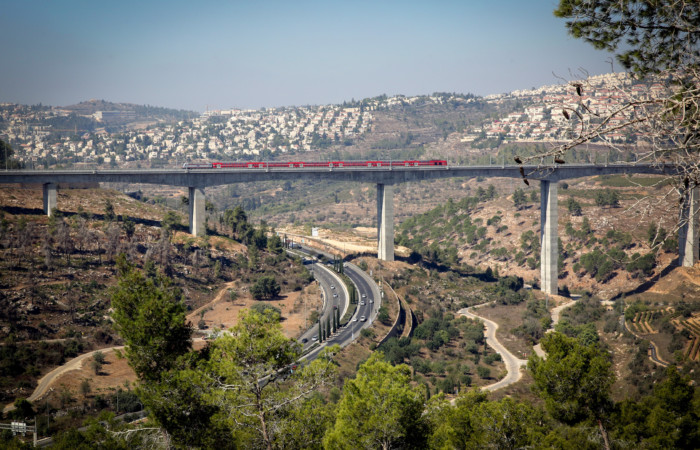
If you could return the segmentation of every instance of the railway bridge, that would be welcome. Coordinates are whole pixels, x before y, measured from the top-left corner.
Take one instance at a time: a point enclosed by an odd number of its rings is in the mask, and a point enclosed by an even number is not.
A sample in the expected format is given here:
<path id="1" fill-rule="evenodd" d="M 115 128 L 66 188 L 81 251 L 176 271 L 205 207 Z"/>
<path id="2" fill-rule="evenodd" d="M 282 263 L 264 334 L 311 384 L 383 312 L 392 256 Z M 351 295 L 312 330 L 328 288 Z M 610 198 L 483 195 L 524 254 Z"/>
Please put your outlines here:
<path id="1" fill-rule="evenodd" d="M 300 178 L 377 184 L 378 259 L 389 261 L 394 260 L 394 219 L 393 186 L 402 183 L 457 177 L 479 177 L 526 178 L 540 183 L 541 195 L 541 290 L 554 295 L 558 290 L 558 218 L 557 187 L 560 180 L 608 174 L 648 174 L 671 175 L 678 171 L 673 165 L 629 163 L 601 165 L 576 164 L 556 165 L 422 166 L 338 167 L 276 167 L 221 169 L 100 170 L 47 170 L 33 171 L 25 170 L 0 172 L 0 183 L 34 183 L 43 185 L 44 210 L 49 216 L 57 205 L 57 187 L 59 183 L 95 183 L 106 182 L 155 184 L 187 187 L 190 193 L 189 230 L 194 235 L 205 234 L 205 188 L 213 186 L 276 180 L 296 180 Z M 697 207 L 698 187 L 686 191 L 687 200 L 681 219 L 685 224 L 679 234 L 679 265 L 692 266 L 698 259 Z"/>

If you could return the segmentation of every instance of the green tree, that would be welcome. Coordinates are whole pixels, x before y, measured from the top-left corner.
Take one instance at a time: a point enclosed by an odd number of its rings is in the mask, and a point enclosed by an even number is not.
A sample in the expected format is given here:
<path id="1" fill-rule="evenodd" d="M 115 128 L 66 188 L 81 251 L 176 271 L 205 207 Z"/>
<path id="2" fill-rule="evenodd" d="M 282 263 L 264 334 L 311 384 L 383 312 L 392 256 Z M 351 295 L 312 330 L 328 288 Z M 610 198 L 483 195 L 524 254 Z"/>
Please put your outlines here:
<path id="1" fill-rule="evenodd" d="M 486 195 L 488 199 L 494 199 L 498 197 L 498 194 L 496 190 L 494 185 L 490 184 L 489 185 L 487 189 Z"/>
<path id="2" fill-rule="evenodd" d="M 616 191 L 608 189 L 602 191 L 597 191 L 595 199 L 596 205 L 602 207 L 604 206 L 617 207 L 619 206 L 619 196 Z"/>
<path id="3" fill-rule="evenodd" d="M 427 404 L 425 416 L 429 424 L 430 433 L 428 442 L 430 448 L 469 448 L 473 446 L 477 427 L 472 413 L 482 404 L 488 401 L 488 394 L 477 390 L 471 390 L 456 397 L 454 407 L 445 398 L 443 393 L 431 398 Z"/>
<path id="4" fill-rule="evenodd" d="M 267 303 L 263 302 L 255 302 L 251 307 L 251 309 L 262 315 L 268 314 L 268 311 L 277 316 L 278 320 L 281 318 L 281 313 L 280 309 Z"/>
<path id="5" fill-rule="evenodd" d="M 569 197 L 566 204 L 570 214 L 573 216 L 581 216 L 582 214 L 582 207 L 580 203 L 575 199 L 573 197 Z"/>
<path id="6" fill-rule="evenodd" d="M 553 149 L 522 158 L 526 162 L 550 156 L 561 159 L 570 150 L 590 142 L 602 142 L 616 153 L 621 149 L 611 138 L 610 133 L 619 133 L 650 144 L 636 147 L 635 160 L 646 162 L 672 164 L 678 170 L 666 180 L 673 184 L 679 196 L 679 210 L 685 205 L 683 201 L 688 189 L 700 185 L 700 168 L 697 155 L 700 148 L 700 74 L 700 5 L 697 1 L 683 0 L 670 2 L 641 0 L 602 0 L 598 1 L 560 0 L 555 15 L 566 20 L 566 26 L 570 34 L 591 44 L 596 48 L 614 52 L 617 58 L 630 73 L 630 77 L 620 77 L 617 90 L 624 98 L 623 102 L 605 114 L 599 114 L 586 108 L 584 95 L 593 89 L 587 79 L 571 81 L 571 87 L 579 99 L 579 108 L 569 109 L 570 125 L 567 130 L 570 138 Z M 628 81 L 646 85 L 648 89 L 629 95 Z M 614 125 L 609 123 L 622 115 L 624 119 Z M 683 213 L 680 226 L 689 219 Z M 664 206 L 668 199 L 663 197 Z"/>
<path id="7" fill-rule="evenodd" d="M 335 404 L 326 401 L 322 394 L 318 392 L 314 392 L 307 398 L 292 404 L 278 423 L 278 430 L 276 437 L 275 447 L 283 449 L 323 449 L 323 437 L 332 426 L 335 418 Z"/>
<path id="8" fill-rule="evenodd" d="M 28 419 L 35 416 L 35 412 L 33 406 L 31 402 L 24 398 L 19 398 L 15 400 L 13 405 L 15 409 L 11 411 L 10 416 L 16 419 L 23 420 Z"/>
<path id="9" fill-rule="evenodd" d="M 128 239 L 131 240 L 134 234 L 135 230 L 135 222 L 132 220 L 127 218 L 127 219 L 122 222 L 122 228 L 124 231 Z"/>
<path id="10" fill-rule="evenodd" d="M 248 253 L 248 268 L 251 270 L 257 270 L 260 254 L 258 247 L 254 245 L 250 245 L 247 247 Z"/>
<path id="11" fill-rule="evenodd" d="M 104 210 L 104 214 L 105 220 L 110 221 L 114 221 L 116 218 L 116 216 L 112 202 L 108 199 L 105 202 Z"/>
<path id="12" fill-rule="evenodd" d="M 385 306 L 381 306 L 378 312 L 378 314 L 377 319 L 382 323 L 386 325 L 390 325 L 393 323 L 392 322 L 387 309 Z"/>
<path id="13" fill-rule="evenodd" d="M 166 230 L 171 231 L 181 226 L 181 217 L 176 212 L 172 211 L 167 211 L 161 222 L 161 226 Z"/>
<path id="14" fill-rule="evenodd" d="M 255 283 L 250 289 L 251 294 L 254 299 L 271 299 L 277 297 L 279 294 L 281 289 L 274 277 L 270 276 L 264 276 L 257 279 Z"/>
<path id="15" fill-rule="evenodd" d="M 162 276 L 147 278 L 127 262 L 124 255 L 120 254 L 117 259 L 119 274 L 118 284 L 112 293 L 113 318 L 118 331 L 125 342 L 125 352 L 130 364 L 140 379 L 155 381 L 159 380 L 162 373 L 172 368 L 177 358 L 190 350 L 192 327 L 185 319 L 186 308 L 175 289 L 171 287 L 170 280 Z"/>
<path id="16" fill-rule="evenodd" d="M 345 382 L 341 399 L 338 406 L 337 417 L 333 428 L 329 431 L 324 440 L 324 446 L 329 449 L 380 448 L 424 448 L 427 428 L 423 413 L 425 406 L 423 391 L 420 387 L 411 386 L 411 368 L 402 364 L 394 366 L 385 361 L 382 352 L 375 352 L 360 367 L 355 378 Z"/>
<path id="17" fill-rule="evenodd" d="M 513 199 L 514 205 L 516 209 L 520 209 L 525 205 L 527 201 L 526 196 L 524 192 L 521 188 L 516 188 L 513 194 Z"/>
<path id="18" fill-rule="evenodd" d="M 651 144 L 639 149 L 635 156 L 637 160 L 673 164 L 679 170 L 669 178 L 682 200 L 689 188 L 700 185 L 700 168 L 697 164 L 697 155 L 700 148 L 700 92 L 697 88 L 700 84 L 700 7 L 697 1 L 682 0 L 670 2 L 639 0 L 616 1 L 612 0 L 589 1 L 577 0 L 560 0 L 555 15 L 566 20 L 566 26 L 570 34 L 591 44 L 596 48 L 614 52 L 621 63 L 631 74 L 633 80 L 643 80 L 647 86 L 661 86 L 662 90 L 648 89 L 637 94 L 627 95 L 620 105 L 602 116 L 587 109 L 584 104 L 584 92 L 592 88 L 585 79 L 571 82 L 580 100 L 578 110 L 570 109 L 570 139 L 545 154 L 561 158 L 569 150 L 592 141 L 604 142 L 616 152 L 620 149 L 608 138 L 610 133 L 621 133 L 631 137 L 636 136 Z M 612 118 L 620 117 L 621 111 L 626 118 L 613 126 L 607 126 Z M 627 80 L 622 79 L 617 90 L 624 91 Z M 541 153 L 522 160 L 545 156 Z"/>
<path id="19" fill-rule="evenodd" d="M 267 241 L 267 248 L 271 253 L 280 254 L 284 251 L 282 244 L 282 242 L 279 236 L 275 234 L 273 234 Z"/>
<path id="20" fill-rule="evenodd" d="M 0 139 L 0 169 L 17 169 L 21 168 L 21 164 L 16 160 L 12 158 L 14 151 L 9 143 L 5 142 L 4 140 Z"/>
<path id="21" fill-rule="evenodd" d="M 575 424 L 587 420 L 594 420 L 599 426 L 606 448 L 610 448 L 605 424 L 612 406 L 610 390 L 615 379 L 609 354 L 600 348 L 597 344 L 583 345 L 575 338 L 568 337 L 558 332 L 546 334 L 540 343 L 547 355 L 546 360 L 534 354 L 528 360 L 528 368 L 532 373 L 534 381 L 534 389 L 545 402 L 546 408 L 553 417 L 567 424 Z"/>
<path id="22" fill-rule="evenodd" d="M 327 384 L 336 376 L 337 368 L 331 357 L 339 348 L 335 346 L 324 350 L 320 357 L 304 368 L 299 368 L 290 375 L 290 369 L 301 355 L 301 348 L 296 342 L 285 337 L 274 314 L 267 313 L 263 315 L 249 310 L 240 316 L 237 324 L 226 334 L 212 342 L 208 360 L 193 376 L 194 384 L 207 391 L 208 402 L 221 409 L 215 420 L 228 428 L 239 438 L 241 433 L 253 441 L 243 447 L 268 448 L 278 447 L 286 438 L 279 432 L 290 424 L 282 425 L 293 414 L 300 414 L 292 409 L 322 386 Z"/>
<path id="23" fill-rule="evenodd" d="M 596 48 L 618 53 L 617 58 L 625 68 L 641 74 L 655 73 L 665 68 L 684 66 L 692 62 L 696 62 L 699 55 L 698 44 L 700 40 L 700 10 L 695 2 L 658 2 L 642 0 L 634 0 L 621 2 L 613 0 L 602 0 L 593 2 L 577 0 L 560 0 L 559 6 L 553 13 L 558 17 L 567 19 L 566 25 L 571 35 L 590 43 Z"/>
<path id="24" fill-rule="evenodd" d="M 695 396 L 695 389 L 688 377 L 680 374 L 675 366 L 668 366 L 665 379 L 654 386 L 653 393 L 638 400 L 627 399 L 618 406 L 614 419 L 618 426 L 613 437 L 617 440 L 624 442 L 630 447 L 645 448 L 700 448 L 700 430 L 697 425 L 700 420 L 700 408 L 692 402 Z"/>
<path id="25" fill-rule="evenodd" d="M 231 228 L 232 235 L 240 241 L 247 243 L 249 237 L 252 233 L 252 227 L 248 222 L 248 218 L 244 210 L 241 206 L 237 206 L 232 210 L 228 209 L 224 211 L 224 223 Z"/>

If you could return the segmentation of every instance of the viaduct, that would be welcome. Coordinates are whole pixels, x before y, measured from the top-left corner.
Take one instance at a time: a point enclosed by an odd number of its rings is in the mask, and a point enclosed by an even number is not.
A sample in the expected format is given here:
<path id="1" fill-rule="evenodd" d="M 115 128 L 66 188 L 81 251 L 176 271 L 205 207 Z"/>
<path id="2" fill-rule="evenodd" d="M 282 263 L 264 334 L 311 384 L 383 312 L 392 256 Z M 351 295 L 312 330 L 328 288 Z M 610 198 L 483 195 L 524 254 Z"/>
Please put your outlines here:
<path id="1" fill-rule="evenodd" d="M 669 175 L 676 173 L 674 166 L 628 163 L 629 164 L 536 166 L 528 165 L 380 167 L 268 168 L 238 169 L 170 169 L 148 170 L 94 170 L 10 171 L 0 172 L 0 183 L 34 183 L 43 185 L 44 212 L 49 215 L 57 205 L 57 184 L 62 183 L 92 183 L 107 182 L 156 184 L 188 187 L 190 200 L 189 229 L 193 235 L 205 234 L 205 188 L 212 186 L 275 180 L 295 180 L 301 177 L 309 179 L 373 183 L 377 185 L 378 259 L 388 261 L 394 261 L 394 219 L 393 186 L 402 183 L 456 177 L 492 177 L 521 178 L 524 174 L 527 180 L 539 180 L 541 192 L 541 290 L 550 294 L 558 293 L 558 218 L 557 187 L 560 180 L 600 175 L 635 173 Z M 679 232 L 679 265 L 692 266 L 698 259 L 697 205 L 698 191 L 697 187 L 688 190 L 680 222 L 685 224 Z"/>

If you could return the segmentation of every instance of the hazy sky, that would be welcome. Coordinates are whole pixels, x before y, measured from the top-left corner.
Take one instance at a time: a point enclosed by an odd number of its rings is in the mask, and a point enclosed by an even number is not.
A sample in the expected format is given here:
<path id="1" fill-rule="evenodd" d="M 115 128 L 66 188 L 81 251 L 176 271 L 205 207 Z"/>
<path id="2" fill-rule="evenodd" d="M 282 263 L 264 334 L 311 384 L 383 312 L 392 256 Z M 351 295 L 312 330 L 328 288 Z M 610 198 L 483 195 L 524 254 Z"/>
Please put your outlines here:
<path id="1" fill-rule="evenodd" d="M 384 94 L 410 95 L 451 92 L 487 95 L 559 82 L 552 73 L 564 75 L 583 66 L 591 75 L 610 72 L 609 55 L 567 35 L 564 21 L 553 16 L 555 0 L 306 1 L 302 0 L 267 1 L 149 0 L 134 1 L 72 0 L 0 0 L 0 102 L 65 106 L 92 98 L 195 110 L 339 103 Z"/>

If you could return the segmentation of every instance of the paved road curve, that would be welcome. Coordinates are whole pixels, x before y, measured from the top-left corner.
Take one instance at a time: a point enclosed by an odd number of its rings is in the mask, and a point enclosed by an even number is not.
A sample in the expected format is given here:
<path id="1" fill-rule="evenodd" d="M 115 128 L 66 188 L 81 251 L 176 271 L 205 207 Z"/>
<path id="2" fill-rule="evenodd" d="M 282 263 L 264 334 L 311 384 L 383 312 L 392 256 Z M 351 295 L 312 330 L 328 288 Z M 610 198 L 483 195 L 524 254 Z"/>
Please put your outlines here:
<path id="1" fill-rule="evenodd" d="M 345 263 L 345 274 L 353 283 L 357 289 L 360 302 L 352 318 L 345 327 L 340 328 L 338 332 L 322 344 L 301 358 L 309 361 L 314 359 L 326 345 L 338 345 L 345 347 L 358 338 L 362 329 L 369 327 L 376 317 L 381 300 L 378 286 L 374 282 L 366 273 L 353 264 Z M 316 253 L 322 253 L 315 249 L 308 249 Z M 317 275 L 320 269 L 314 269 Z M 364 315 L 365 321 L 360 320 Z M 317 266 L 321 263 L 315 263 Z"/>
<path id="2" fill-rule="evenodd" d="M 498 328 L 498 324 L 488 319 L 475 315 L 470 311 L 475 307 L 470 307 L 459 310 L 458 313 L 470 318 L 482 321 L 486 327 L 485 335 L 487 344 L 501 355 L 506 367 L 507 375 L 501 380 L 490 385 L 483 387 L 482 390 L 494 391 L 510 385 L 520 380 L 521 376 L 520 368 L 527 364 L 527 360 L 519 359 L 505 348 L 496 338 L 496 332 Z"/>
<path id="3" fill-rule="evenodd" d="M 311 261 L 307 266 L 313 273 L 323 292 L 324 300 L 324 304 L 321 316 L 321 320 L 324 325 L 329 318 L 332 320 L 332 315 L 336 307 L 340 310 L 340 316 L 342 317 L 348 306 L 349 301 L 347 289 L 341 279 L 334 274 L 331 270 L 315 262 Z M 303 343 L 303 348 L 306 349 L 312 346 L 316 342 L 314 338 L 318 339 L 318 323 L 315 323 L 297 339 Z"/>

